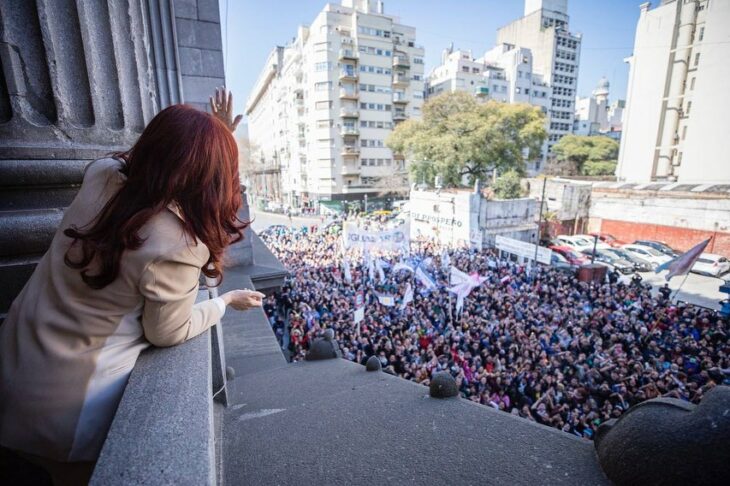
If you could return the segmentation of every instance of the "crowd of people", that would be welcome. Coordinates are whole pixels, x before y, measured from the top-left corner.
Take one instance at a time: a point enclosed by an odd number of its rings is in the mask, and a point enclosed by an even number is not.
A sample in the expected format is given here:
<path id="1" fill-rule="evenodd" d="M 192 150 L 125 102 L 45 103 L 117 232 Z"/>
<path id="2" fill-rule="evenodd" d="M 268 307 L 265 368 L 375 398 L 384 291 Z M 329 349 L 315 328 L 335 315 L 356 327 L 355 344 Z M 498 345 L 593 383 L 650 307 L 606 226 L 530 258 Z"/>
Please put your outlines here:
<path id="1" fill-rule="evenodd" d="M 335 230 L 308 231 L 280 229 L 262 235 L 267 245 L 291 272 L 280 292 L 264 303 L 275 332 L 294 360 L 302 359 L 311 341 L 326 329 L 333 329 L 344 358 L 364 364 L 370 356 L 378 356 L 386 372 L 427 385 L 435 372 L 447 371 L 454 375 L 462 397 L 591 440 L 601 422 L 618 417 L 633 404 L 659 396 L 680 398 L 696 403 L 716 384 L 730 384 L 730 324 L 714 310 L 672 302 L 666 293 L 652 293 L 651 287 L 638 282 L 607 281 L 603 284 L 580 282 L 573 275 L 545 266 L 530 268 L 498 257 L 492 250 L 442 249 L 433 242 L 411 242 L 409 260 L 420 263 L 437 285 L 429 291 L 411 272 L 392 268 L 405 257 L 397 253 L 379 255 L 385 265 L 382 279 L 369 272 L 361 252 L 349 252 L 350 272 L 343 272 L 341 235 Z M 469 294 L 460 313 L 456 313 L 454 295 L 448 291 L 450 264 L 467 273 L 475 272 L 487 279 Z M 365 317 L 358 325 L 353 322 L 356 292 L 364 293 Z M 377 295 L 395 296 L 395 305 L 381 305 Z M 412 302 L 401 303 L 409 288 L 415 290 Z"/>

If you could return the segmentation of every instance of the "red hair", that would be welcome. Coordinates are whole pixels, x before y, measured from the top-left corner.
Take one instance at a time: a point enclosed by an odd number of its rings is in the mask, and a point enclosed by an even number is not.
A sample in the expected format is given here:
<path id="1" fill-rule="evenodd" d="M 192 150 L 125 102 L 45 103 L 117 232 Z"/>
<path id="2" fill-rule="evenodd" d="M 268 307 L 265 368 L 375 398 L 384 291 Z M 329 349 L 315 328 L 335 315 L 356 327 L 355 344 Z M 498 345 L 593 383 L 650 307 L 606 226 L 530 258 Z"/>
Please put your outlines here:
<path id="1" fill-rule="evenodd" d="M 173 105 L 163 110 L 151 120 L 133 147 L 126 152 L 115 155 L 125 163 L 120 170 L 126 177 L 126 181 L 117 193 L 113 195 L 90 225 L 82 230 L 72 226 L 64 231 L 65 235 L 74 239 L 72 246 L 81 241 L 81 257 L 74 262 L 67 251 L 64 262 L 71 268 L 80 269 L 83 281 L 92 288 L 100 289 L 112 283 L 118 275 L 123 251 L 137 249 L 144 243 L 138 232 L 151 218 L 172 203 L 177 204 L 183 217 L 184 230 L 190 237 L 199 239 L 210 250 L 210 258 L 202 270 L 205 275 L 220 281 L 222 277 L 222 257 L 227 246 L 243 238 L 242 231 L 249 224 L 238 219 L 237 214 L 242 202 L 238 170 L 238 149 L 234 138 L 226 126 L 213 116 L 186 105 Z M 97 274 L 90 275 L 88 267 L 95 258 L 99 262 Z"/>

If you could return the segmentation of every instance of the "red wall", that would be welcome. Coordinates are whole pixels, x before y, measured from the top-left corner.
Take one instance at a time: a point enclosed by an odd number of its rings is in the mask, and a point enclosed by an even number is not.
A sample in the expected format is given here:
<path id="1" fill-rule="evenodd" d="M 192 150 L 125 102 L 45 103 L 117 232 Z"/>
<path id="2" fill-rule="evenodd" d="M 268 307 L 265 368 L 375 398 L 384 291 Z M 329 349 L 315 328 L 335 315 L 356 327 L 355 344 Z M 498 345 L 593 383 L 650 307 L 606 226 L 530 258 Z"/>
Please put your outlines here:
<path id="1" fill-rule="evenodd" d="M 601 224 L 601 232 L 609 233 L 621 240 L 631 243 L 636 240 L 642 239 L 663 241 L 674 249 L 685 251 L 709 237 L 714 236 L 705 251 L 709 253 L 715 253 L 730 257 L 730 233 L 707 231 L 643 223 L 639 223 L 602 219 Z"/>

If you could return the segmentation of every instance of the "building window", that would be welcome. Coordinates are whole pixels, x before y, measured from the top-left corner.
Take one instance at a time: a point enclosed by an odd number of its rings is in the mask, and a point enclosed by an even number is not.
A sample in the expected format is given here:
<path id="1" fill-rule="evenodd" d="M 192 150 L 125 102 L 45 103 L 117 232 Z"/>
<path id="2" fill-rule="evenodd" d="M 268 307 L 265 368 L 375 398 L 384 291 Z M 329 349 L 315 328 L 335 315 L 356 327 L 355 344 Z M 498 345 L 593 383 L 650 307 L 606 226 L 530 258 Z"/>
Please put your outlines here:
<path id="1" fill-rule="evenodd" d="M 330 120 L 318 120 L 316 123 L 317 128 L 329 128 L 333 126 L 333 120 L 329 119 Z"/>
<path id="2" fill-rule="evenodd" d="M 315 64 L 315 71 L 326 71 L 331 69 L 331 63 L 329 62 L 319 62 Z"/>
<path id="3" fill-rule="evenodd" d="M 702 41 L 704 37 L 704 35 L 705 27 L 700 27 L 698 38 L 699 41 Z"/>
<path id="4" fill-rule="evenodd" d="M 332 102 L 330 101 L 317 101 L 315 104 L 315 109 L 318 110 L 325 110 L 331 108 Z"/>
<path id="5" fill-rule="evenodd" d="M 688 101 L 686 106 L 685 115 L 689 115 L 690 111 L 691 111 L 692 101 Z"/>
<path id="6" fill-rule="evenodd" d="M 696 78 L 694 77 L 691 78 L 690 86 L 690 90 L 694 90 L 695 86 L 695 82 Z"/>
<path id="7" fill-rule="evenodd" d="M 686 139 L 687 129 L 688 127 L 685 125 L 682 130 L 682 140 L 684 140 Z"/>
<path id="8" fill-rule="evenodd" d="M 695 67 L 698 66 L 700 58 L 700 53 L 696 53 L 695 55 L 694 64 Z"/>
<path id="9" fill-rule="evenodd" d="M 331 88 L 332 84 L 332 83 L 328 81 L 329 82 L 319 82 L 315 83 L 314 88 L 315 91 L 327 91 Z"/>

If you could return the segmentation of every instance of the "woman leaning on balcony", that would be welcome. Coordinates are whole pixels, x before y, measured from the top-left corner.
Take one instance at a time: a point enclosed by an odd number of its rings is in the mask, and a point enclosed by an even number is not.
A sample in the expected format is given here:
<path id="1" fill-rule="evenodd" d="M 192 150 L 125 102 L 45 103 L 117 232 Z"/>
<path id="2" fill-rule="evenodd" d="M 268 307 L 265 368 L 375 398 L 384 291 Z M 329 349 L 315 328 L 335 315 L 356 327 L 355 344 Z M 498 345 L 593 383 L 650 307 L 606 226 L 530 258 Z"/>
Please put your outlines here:
<path id="1" fill-rule="evenodd" d="M 228 306 L 241 310 L 261 305 L 262 293 L 239 289 L 195 305 L 200 275 L 219 280 L 222 276 L 222 260 L 226 246 L 241 239 L 246 224 L 236 217 L 241 204 L 236 143 L 232 134 L 241 117 L 231 117 L 231 99 L 223 89 L 212 102 L 214 116 L 180 104 L 163 109 L 149 124 L 131 150 L 89 164 L 79 192 L 67 210 L 50 247 L 12 307 L 0 331 L 0 444 L 47 469 L 56 484 L 81 484 L 88 481 L 139 352 L 150 346 L 175 346 L 198 335 L 220 320 Z"/>

